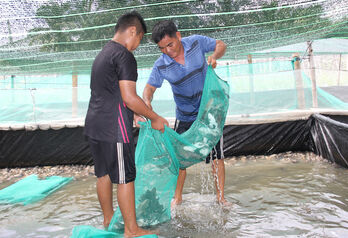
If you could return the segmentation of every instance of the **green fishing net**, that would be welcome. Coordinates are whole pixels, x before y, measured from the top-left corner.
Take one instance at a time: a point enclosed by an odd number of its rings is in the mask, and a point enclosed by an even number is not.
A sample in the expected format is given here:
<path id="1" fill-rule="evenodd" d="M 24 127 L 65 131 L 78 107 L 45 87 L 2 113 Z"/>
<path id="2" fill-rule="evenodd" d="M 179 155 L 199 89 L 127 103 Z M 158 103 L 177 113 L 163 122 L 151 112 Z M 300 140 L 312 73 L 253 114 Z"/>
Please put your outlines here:
<path id="1" fill-rule="evenodd" d="M 135 196 L 137 221 L 140 226 L 153 226 L 170 220 L 171 216 L 170 204 L 175 190 L 179 168 L 186 168 L 194 164 L 204 161 L 206 157 L 222 136 L 224 125 L 228 107 L 229 96 L 229 86 L 226 82 L 219 78 L 211 67 L 208 67 L 202 97 L 200 108 L 197 119 L 188 131 L 182 134 L 176 133 L 173 129 L 166 127 L 164 134 L 151 128 L 151 122 L 149 121 L 141 124 L 135 156 L 137 175 L 135 182 Z M 108 229 L 112 233 L 122 233 L 123 227 L 123 220 L 119 208 L 115 213 Z M 74 228 L 72 237 L 81 237 L 85 233 L 93 231 L 93 229 L 85 225 L 82 229 Z"/>
<path id="2" fill-rule="evenodd" d="M 47 177 L 44 179 L 39 179 L 37 175 L 31 175 L 1 190 L 0 191 L 0 203 L 19 203 L 25 205 L 33 203 L 38 201 L 44 198 L 50 194 L 63 186 L 72 180 L 72 177 L 67 177 L 53 176 Z"/>
<path id="3" fill-rule="evenodd" d="M 196 120 L 188 131 L 182 134 L 176 133 L 173 129 L 166 127 L 164 134 L 152 129 L 150 122 L 144 123 L 141 127 L 136 150 L 136 155 L 137 177 L 135 181 L 136 210 L 138 223 L 143 226 L 155 225 L 161 223 L 170 219 L 170 203 L 174 194 L 179 168 L 186 168 L 192 165 L 203 161 L 220 139 L 222 134 L 228 107 L 229 89 L 228 84 L 217 76 L 211 67 L 208 67 L 199 113 Z M 122 222 L 122 217 L 119 209 L 115 214 L 109 228 L 109 231 L 115 224 L 117 228 Z"/>

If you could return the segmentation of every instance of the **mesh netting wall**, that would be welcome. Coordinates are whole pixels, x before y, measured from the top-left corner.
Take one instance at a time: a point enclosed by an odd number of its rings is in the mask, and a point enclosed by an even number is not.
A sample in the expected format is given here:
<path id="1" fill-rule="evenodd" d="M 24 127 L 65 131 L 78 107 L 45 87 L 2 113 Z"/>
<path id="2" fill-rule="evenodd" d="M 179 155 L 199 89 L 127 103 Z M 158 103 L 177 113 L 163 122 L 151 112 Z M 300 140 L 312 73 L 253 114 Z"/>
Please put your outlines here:
<path id="1" fill-rule="evenodd" d="M 252 118 L 269 118 L 278 113 L 283 113 L 314 108 L 313 101 L 313 87 L 312 82 L 306 69 L 302 69 L 299 79 L 290 60 L 283 60 L 245 64 L 233 64 L 219 65 L 215 70 L 219 77 L 227 81 L 230 86 L 230 94 L 228 116 L 242 118 L 244 122 Z M 6 90 L 1 90 L 0 113 L 0 124 L 8 124 L 8 125 L 49 122 L 61 120 L 62 121 L 83 121 L 86 114 L 90 95 L 89 82 L 89 75 L 79 75 L 80 83 L 78 88 L 71 88 L 71 74 L 54 78 L 50 76 L 44 77 L 37 77 L 31 76 L 33 81 L 37 80 L 37 84 L 27 88 L 23 82 L 27 76 L 16 76 L 15 88 L 11 89 L 12 83 L 10 78 L 6 79 Z M 341 111 L 348 110 L 348 97 L 346 93 L 348 89 L 348 77 L 333 78 L 331 73 L 319 75 L 320 70 L 315 70 L 317 74 L 317 84 L 315 88 L 318 104 L 317 108 Z M 157 90 L 154 96 L 153 105 L 154 110 L 164 117 L 175 117 L 175 105 L 169 83 L 165 81 L 161 89 Z M 137 85 L 138 93 L 140 96 L 152 69 L 140 69 Z M 56 88 L 48 87 L 41 81 L 54 83 L 58 80 L 67 84 L 57 84 Z"/>
<path id="2" fill-rule="evenodd" d="M 92 0 L 75 1 L 69 0 L 42 1 L 34 0 L 19 1 L 14 0 L 5 0 L 0 2 L 0 30 L 0 75 L 59 74 L 89 74 L 93 60 L 105 43 L 113 36 L 115 23 L 118 17 L 125 12 L 136 10 L 144 16 L 150 32 L 156 22 L 163 19 L 173 19 L 183 35 L 200 34 L 210 36 L 224 41 L 228 46 L 224 59 L 234 59 L 242 57 L 246 54 L 260 50 L 323 38 L 347 38 L 347 20 L 348 6 L 345 0 L 323 0 L 311 1 L 307 0 L 275 1 L 268 0 L 260 1 L 200 1 L 188 0 L 166 1 L 114 1 Z M 151 32 L 145 38 L 142 45 L 135 52 L 139 68 L 151 67 L 153 63 L 160 53 L 155 44 L 150 41 Z"/>

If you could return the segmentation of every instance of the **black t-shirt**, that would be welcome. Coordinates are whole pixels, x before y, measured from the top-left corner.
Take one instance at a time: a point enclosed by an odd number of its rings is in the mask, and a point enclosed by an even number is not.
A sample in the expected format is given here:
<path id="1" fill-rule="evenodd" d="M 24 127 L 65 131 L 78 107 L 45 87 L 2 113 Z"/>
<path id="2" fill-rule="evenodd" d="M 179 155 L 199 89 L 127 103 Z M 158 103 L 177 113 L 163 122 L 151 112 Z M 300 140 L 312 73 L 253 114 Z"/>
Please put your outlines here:
<path id="1" fill-rule="evenodd" d="M 113 41 L 109 41 L 104 47 L 100 53 L 96 57 L 93 63 L 92 69 L 90 86 L 91 90 L 91 96 L 85 122 L 84 134 L 96 140 L 112 142 L 134 143 L 132 131 L 133 125 L 133 111 L 127 108 L 122 99 L 119 84 L 119 80 L 127 80 L 136 81 L 138 76 L 137 71 L 137 65 L 133 54 L 122 45 Z"/>

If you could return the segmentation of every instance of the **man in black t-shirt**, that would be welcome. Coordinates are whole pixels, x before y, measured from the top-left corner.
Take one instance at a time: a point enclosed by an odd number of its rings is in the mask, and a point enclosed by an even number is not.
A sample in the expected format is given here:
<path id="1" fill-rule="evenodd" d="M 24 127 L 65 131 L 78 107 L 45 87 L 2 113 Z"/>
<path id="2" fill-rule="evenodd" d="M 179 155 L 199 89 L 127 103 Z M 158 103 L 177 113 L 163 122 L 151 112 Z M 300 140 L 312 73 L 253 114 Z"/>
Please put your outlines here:
<path id="1" fill-rule="evenodd" d="M 150 119 L 152 123 L 152 127 L 163 132 L 168 122 L 150 109 L 136 93 L 137 63 L 132 53 L 138 46 L 143 36 L 146 32 L 146 26 L 142 17 L 135 11 L 124 15 L 119 18 L 115 28 L 115 34 L 112 40 L 108 42 L 94 60 L 91 75 L 91 96 L 85 122 L 84 132 L 88 139 L 94 162 L 95 174 L 97 178 L 97 193 L 104 217 L 104 227 L 108 227 L 114 213 L 112 201 L 112 183 L 117 184 L 117 198 L 125 225 L 125 237 L 130 237 L 151 234 L 151 232 L 138 227 L 135 214 L 134 180 L 136 176 L 135 163 L 135 151 L 132 131 L 134 118 L 136 125 L 140 118 L 139 114 Z"/>

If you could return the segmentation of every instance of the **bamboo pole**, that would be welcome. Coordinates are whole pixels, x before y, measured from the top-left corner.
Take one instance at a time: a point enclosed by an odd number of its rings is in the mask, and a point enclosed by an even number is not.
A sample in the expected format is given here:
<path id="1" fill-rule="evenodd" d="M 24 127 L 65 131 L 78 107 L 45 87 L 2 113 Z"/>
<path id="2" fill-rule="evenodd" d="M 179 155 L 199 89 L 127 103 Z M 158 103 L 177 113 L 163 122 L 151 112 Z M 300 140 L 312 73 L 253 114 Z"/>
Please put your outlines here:
<path id="1" fill-rule="evenodd" d="M 338 71 L 338 75 L 337 86 L 340 86 L 341 70 L 341 66 L 342 54 L 340 54 L 339 64 Z"/>
<path id="2" fill-rule="evenodd" d="M 254 88 L 253 66 L 252 61 L 252 55 L 250 54 L 248 54 L 247 59 L 248 59 L 249 73 L 249 84 L 250 100 L 250 104 L 254 104 L 255 101 Z"/>
<path id="3" fill-rule="evenodd" d="M 13 89 L 15 86 L 15 75 L 11 75 L 11 88 Z"/>
<path id="4" fill-rule="evenodd" d="M 302 74 L 301 70 L 299 53 L 295 53 L 291 56 L 293 57 L 294 67 L 295 86 L 297 95 L 297 108 L 300 109 L 305 109 L 305 100 L 303 84 Z"/>
<path id="5" fill-rule="evenodd" d="M 78 77 L 77 73 L 73 73 L 72 78 L 72 117 L 77 117 L 78 107 Z"/>
<path id="6" fill-rule="evenodd" d="M 72 87 L 77 87 L 78 85 L 78 76 L 75 72 L 72 76 Z"/>

